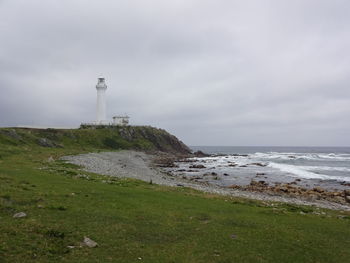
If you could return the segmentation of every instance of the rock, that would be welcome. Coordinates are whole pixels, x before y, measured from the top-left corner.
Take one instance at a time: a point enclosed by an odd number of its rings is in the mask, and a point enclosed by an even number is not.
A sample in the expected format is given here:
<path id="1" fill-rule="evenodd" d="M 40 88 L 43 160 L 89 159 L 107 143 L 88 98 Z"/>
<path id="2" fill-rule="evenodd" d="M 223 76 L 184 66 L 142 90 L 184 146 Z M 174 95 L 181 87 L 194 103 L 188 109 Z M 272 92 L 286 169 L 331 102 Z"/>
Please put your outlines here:
<path id="1" fill-rule="evenodd" d="M 282 192 L 288 192 L 289 191 L 288 187 L 284 186 L 281 186 L 277 188 L 275 189 Z"/>
<path id="2" fill-rule="evenodd" d="M 265 173 L 256 173 L 257 176 L 261 176 L 265 175 Z"/>
<path id="3" fill-rule="evenodd" d="M 334 199 L 336 201 L 339 203 L 344 203 L 344 198 L 341 196 L 335 196 Z M 345 201 L 346 203 L 346 200 Z"/>
<path id="4" fill-rule="evenodd" d="M 17 132 L 13 129 L 9 130 L 4 130 L 0 132 L 3 133 L 5 135 L 17 140 L 22 140 L 22 138 L 19 134 L 18 136 Z"/>
<path id="5" fill-rule="evenodd" d="M 193 153 L 195 155 L 193 156 L 200 157 L 209 157 L 210 155 L 203 152 L 199 150 L 200 151 L 197 151 Z"/>
<path id="6" fill-rule="evenodd" d="M 241 167 L 249 167 L 246 165 L 240 165 L 242 166 L 238 166 Z"/>
<path id="7" fill-rule="evenodd" d="M 22 218 L 27 216 L 28 215 L 24 212 L 20 212 L 15 214 L 14 213 L 13 218 Z"/>
<path id="8" fill-rule="evenodd" d="M 56 147 L 56 144 L 54 143 L 48 139 L 44 138 L 40 138 L 38 141 L 38 144 L 43 147 L 47 147 L 52 148 Z"/>
<path id="9" fill-rule="evenodd" d="M 266 164 L 258 163 L 251 163 L 248 165 L 253 165 L 262 167 L 266 167 L 267 165 Z"/>
<path id="10" fill-rule="evenodd" d="M 227 188 L 236 189 L 241 189 L 242 187 L 238 185 L 233 184 L 233 185 L 228 186 Z"/>
<path id="11" fill-rule="evenodd" d="M 204 165 L 200 164 L 196 165 L 192 165 L 188 167 L 191 169 L 202 169 L 206 168 Z"/>
<path id="12" fill-rule="evenodd" d="M 84 237 L 83 244 L 84 245 L 88 247 L 93 248 L 98 246 L 98 243 L 87 237 Z"/>
<path id="13" fill-rule="evenodd" d="M 211 173 L 212 176 L 216 176 L 218 174 L 214 172 Z"/>
<path id="14" fill-rule="evenodd" d="M 253 186 L 258 185 L 258 182 L 257 181 L 251 180 L 250 185 Z"/>
<path id="15" fill-rule="evenodd" d="M 231 154 L 231 156 L 240 157 L 248 157 L 248 155 L 246 154 Z"/>
<path id="16" fill-rule="evenodd" d="M 322 188 L 320 187 L 316 187 L 312 189 L 314 190 L 312 191 L 320 193 L 322 193 L 326 191 Z"/>
<path id="17" fill-rule="evenodd" d="M 335 196 L 340 196 L 343 195 L 339 192 L 333 192 L 332 195 Z"/>
<path id="18" fill-rule="evenodd" d="M 229 176 L 230 175 L 226 173 L 222 174 L 225 176 Z"/>
<path id="19" fill-rule="evenodd" d="M 166 157 L 161 157 L 155 160 L 154 161 L 158 167 L 167 168 L 167 167 L 172 168 L 178 168 L 179 166 L 173 161 L 176 161 L 172 158 Z"/>
<path id="20" fill-rule="evenodd" d="M 196 160 L 194 159 L 179 159 L 181 160 L 177 160 L 177 162 L 189 163 L 196 162 Z"/>
<path id="21" fill-rule="evenodd" d="M 49 162 L 53 162 L 54 160 L 55 159 L 51 156 L 46 160 Z"/>
<path id="22" fill-rule="evenodd" d="M 234 163 L 227 165 L 230 167 L 236 167 L 238 165 L 236 164 L 232 164 Z"/>
<path id="23" fill-rule="evenodd" d="M 264 186 L 268 186 L 268 182 L 267 184 L 266 182 L 262 180 L 258 182 L 259 184 Z"/>
<path id="24" fill-rule="evenodd" d="M 344 197 L 346 202 L 350 203 L 350 190 L 344 190 Z"/>

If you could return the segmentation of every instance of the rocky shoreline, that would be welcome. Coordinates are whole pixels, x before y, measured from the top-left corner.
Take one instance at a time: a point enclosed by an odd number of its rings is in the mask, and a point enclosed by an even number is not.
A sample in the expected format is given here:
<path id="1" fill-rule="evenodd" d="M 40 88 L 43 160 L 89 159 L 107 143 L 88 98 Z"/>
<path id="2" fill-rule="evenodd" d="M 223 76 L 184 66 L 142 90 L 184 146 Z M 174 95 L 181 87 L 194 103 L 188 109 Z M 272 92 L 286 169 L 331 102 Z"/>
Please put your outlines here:
<path id="1" fill-rule="evenodd" d="M 346 190 L 342 192 L 330 192 L 321 188 L 309 189 L 304 188 L 291 183 L 271 186 L 262 181 L 252 181 L 248 186 L 231 185 L 227 187 L 222 187 L 182 176 L 176 176 L 166 171 L 166 168 L 176 166 L 175 161 L 181 160 L 184 161 L 186 156 L 178 156 L 161 153 L 146 154 L 142 152 L 130 151 L 120 151 L 116 152 L 92 153 L 63 157 L 62 159 L 71 163 L 82 166 L 83 170 L 100 174 L 119 177 L 124 177 L 137 179 L 162 185 L 177 187 L 189 187 L 204 192 L 236 197 L 258 200 L 290 203 L 300 205 L 307 205 L 331 209 L 350 211 L 350 191 Z M 200 152 L 196 154 L 202 155 Z"/>

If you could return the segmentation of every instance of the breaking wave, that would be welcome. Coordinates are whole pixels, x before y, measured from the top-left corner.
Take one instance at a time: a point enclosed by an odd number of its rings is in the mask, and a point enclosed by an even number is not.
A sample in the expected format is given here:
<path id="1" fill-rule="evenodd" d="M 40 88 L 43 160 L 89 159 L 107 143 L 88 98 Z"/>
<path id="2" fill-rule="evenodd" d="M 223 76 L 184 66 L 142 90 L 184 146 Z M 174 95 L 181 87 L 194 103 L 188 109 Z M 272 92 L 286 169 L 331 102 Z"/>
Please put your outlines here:
<path id="1" fill-rule="evenodd" d="M 342 154 L 328 153 L 330 154 L 324 153 L 295 153 L 291 152 L 285 153 L 274 152 L 270 152 L 264 153 L 259 152 L 249 155 L 254 158 L 265 159 L 269 160 L 273 159 L 284 160 L 302 159 L 306 160 L 325 161 L 323 160 L 332 161 L 350 161 L 350 154 Z"/>
<path id="2" fill-rule="evenodd" d="M 278 169 L 283 172 L 285 172 L 292 176 L 297 177 L 299 177 L 309 179 L 313 179 L 332 180 L 345 181 L 350 182 L 350 177 L 342 176 L 335 176 L 327 175 L 319 173 L 316 173 L 309 171 L 316 167 L 308 166 L 298 166 L 286 164 L 276 163 L 272 162 L 268 164 L 268 167 Z M 338 169 L 338 167 L 327 167 L 326 169 L 333 169 Z M 318 166 L 317 169 L 322 168 Z"/>

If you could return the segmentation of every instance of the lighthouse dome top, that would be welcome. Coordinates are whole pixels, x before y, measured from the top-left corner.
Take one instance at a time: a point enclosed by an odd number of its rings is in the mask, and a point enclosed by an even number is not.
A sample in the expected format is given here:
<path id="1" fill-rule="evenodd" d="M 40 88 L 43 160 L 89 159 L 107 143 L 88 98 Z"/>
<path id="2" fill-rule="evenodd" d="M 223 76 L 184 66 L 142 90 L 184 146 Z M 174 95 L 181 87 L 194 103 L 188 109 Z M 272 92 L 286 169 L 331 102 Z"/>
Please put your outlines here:
<path id="1" fill-rule="evenodd" d="M 98 80 L 98 82 L 96 86 L 96 89 L 107 89 L 107 86 L 105 82 L 105 78 L 103 77 L 99 77 Z"/>

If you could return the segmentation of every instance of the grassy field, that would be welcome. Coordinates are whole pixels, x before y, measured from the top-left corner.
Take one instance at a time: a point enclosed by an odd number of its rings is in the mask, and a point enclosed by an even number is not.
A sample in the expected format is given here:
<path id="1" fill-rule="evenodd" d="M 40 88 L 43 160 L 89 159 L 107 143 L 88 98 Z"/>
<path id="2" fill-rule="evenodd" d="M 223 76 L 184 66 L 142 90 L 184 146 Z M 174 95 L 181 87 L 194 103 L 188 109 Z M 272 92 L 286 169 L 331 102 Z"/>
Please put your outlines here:
<path id="1" fill-rule="evenodd" d="M 108 150 L 106 145 L 94 143 L 92 138 L 99 140 L 94 133 L 77 143 L 73 143 L 63 136 L 60 141 L 64 147 L 42 147 L 36 144 L 37 135 L 26 131 L 16 131 L 22 139 L 0 135 L 0 262 L 350 262 L 350 213 L 283 204 L 258 202 L 201 193 L 190 189 L 164 187 L 127 179 L 113 179 L 104 176 L 83 172 L 77 167 L 58 160 L 60 156 L 84 152 Z M 97 248 L 79 247 L 85 235 L 98 243 Z M 13 214 L 24 211 L 28 217 L 20 218 L 13 218 Z"/>

